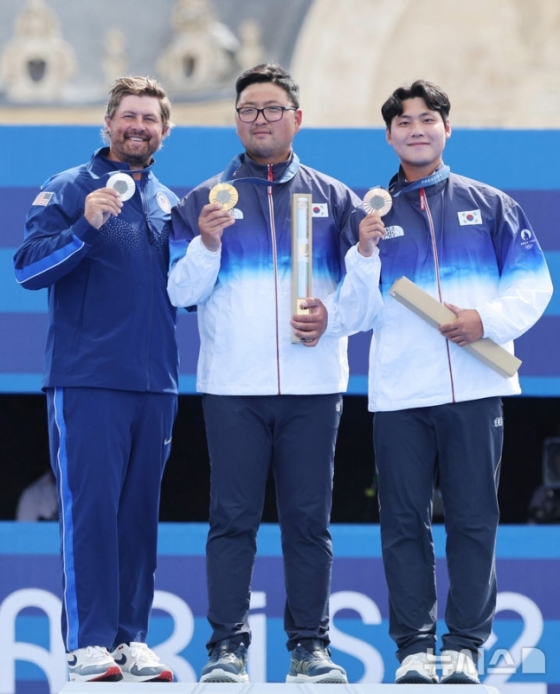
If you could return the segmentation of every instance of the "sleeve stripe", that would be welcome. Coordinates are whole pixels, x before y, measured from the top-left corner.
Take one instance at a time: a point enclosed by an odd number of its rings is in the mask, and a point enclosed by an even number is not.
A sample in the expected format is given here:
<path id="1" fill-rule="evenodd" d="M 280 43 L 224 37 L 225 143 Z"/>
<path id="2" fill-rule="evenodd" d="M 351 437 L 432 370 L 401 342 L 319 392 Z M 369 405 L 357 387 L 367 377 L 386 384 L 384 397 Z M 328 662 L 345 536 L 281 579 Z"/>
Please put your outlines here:
<path id="1" fill-rule="evenodd" d="M 20 285 L 40 275 L 53 269 L 66 261 L 84 247 L 85 243 L 73 235 L 71 242 L 62 248 L 58 249 L 53 253 L 23 268 L 15 270 L 16 280 Z"/>

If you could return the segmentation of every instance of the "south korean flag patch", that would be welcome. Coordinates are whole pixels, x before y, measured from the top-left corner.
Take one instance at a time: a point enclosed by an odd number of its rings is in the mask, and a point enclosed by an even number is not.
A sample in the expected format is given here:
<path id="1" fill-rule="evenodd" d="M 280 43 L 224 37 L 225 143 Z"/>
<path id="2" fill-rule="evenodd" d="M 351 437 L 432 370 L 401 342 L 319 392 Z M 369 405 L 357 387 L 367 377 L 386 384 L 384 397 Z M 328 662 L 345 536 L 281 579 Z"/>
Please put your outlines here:
<path id="1" fill-rule="evenodd" d="M 311 210 L 312 214 L 312 217 L 329 217 L 328 207 L 328 203 L 313 203 Z"/>
<path id="2" fill-rule="evenodd" d="M 469 225 L 475 225 L 482 224 L 482 219 L 480 210 L 476 209 L 477 210 L 457 212 L 460 226 Z"/>

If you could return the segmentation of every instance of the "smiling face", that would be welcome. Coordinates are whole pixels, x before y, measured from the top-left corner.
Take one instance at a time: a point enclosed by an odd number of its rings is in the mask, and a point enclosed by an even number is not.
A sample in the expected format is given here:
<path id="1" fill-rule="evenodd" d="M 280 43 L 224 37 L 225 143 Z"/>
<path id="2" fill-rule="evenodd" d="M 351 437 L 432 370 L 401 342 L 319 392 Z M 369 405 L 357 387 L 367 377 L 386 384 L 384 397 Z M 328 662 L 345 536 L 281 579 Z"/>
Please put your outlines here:
<path id="1" fill-rule="evenodd" d="M 253 123 L 244 123 L 236 116 L 237 133 L 249 157 L 260 164 L 273 164 L 287 160 L 290 154 L 293 139 L 300 127 L 302 116 L 301 109 L 285 111 L 281 120 L 269 123 L 261 112 Z M 238 100 L 237 108 L 248 107 L 263 108 L 267 106 L 283 106 L 288 108 L 293 106 L 287 92 L 281 87 L 271 82 L 257 83 L 249 84 L 241 93 Z"/>
<path id="2" fill-rule="evenodd" d="M 416 97 L 402 101 L 403 113 L 399 116 L 395 116 L 386 132 L 388 142 L 394 149 L 400 160 L 407 181 L 414 181 L 429 175 L 442 163 L 442 155 L 447 140 L 451 134 L 451 126 L 448 119 L 445 123 L 440 113 L 429 109 L 422 97 Z"/>
<path id="3" fill-rule="evenodd" d="M 153 154 L 160 148 L 162 141 L 169 131 L 169 127 L 163 125 L 160 103 L 157 97 L 129 95 L 123 97 L 112 118 L 105 118 L 110 145 L 109 159 L 129 164 L 132 169 L 141 169 L 150 163 Z"/>

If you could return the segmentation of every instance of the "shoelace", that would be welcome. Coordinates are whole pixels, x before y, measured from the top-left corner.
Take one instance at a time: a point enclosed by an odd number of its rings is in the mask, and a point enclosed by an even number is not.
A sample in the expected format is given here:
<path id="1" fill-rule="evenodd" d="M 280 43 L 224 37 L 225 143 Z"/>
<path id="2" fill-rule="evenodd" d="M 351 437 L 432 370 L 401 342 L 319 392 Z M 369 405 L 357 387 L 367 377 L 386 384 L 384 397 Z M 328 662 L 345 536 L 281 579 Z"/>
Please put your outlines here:
<path id="1" fill-rule="evenodd" d="M 105 656 L 109 655 L 109 653 L 107 649 L 103 647 L 99 646 L 88 646 L 87 649 L 86 653 L 88 657 L 89 657 L 97 653 L 98 654 Z"/>
<path id="2" fill-rule="evenodd" d="M 159 657 L 144 643 L 139 643 L 133 646 L 130 646 L 130 650 L 132 657 L 144 660 L 148 660 L 156 662 L 160 662 Z"/>

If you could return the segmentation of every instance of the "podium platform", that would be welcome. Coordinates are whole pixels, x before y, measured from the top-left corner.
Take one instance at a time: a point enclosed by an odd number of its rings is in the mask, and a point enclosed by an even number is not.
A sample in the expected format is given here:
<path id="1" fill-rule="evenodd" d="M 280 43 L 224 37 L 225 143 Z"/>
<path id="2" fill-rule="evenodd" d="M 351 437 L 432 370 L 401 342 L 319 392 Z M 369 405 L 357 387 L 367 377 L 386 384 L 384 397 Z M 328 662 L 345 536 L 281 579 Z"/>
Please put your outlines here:
<path id="1" fill-rule="evenodd" d="M 60 690 L 60 694 L 136 694 L 140 693 L 149 694 L 458 694 L 457 685 L 422 685 L 420 689 L 418 685 L 378 684 L 296 684 L 274 683 L 249 683 L 245 684 L 221 683 L 148 683 L 111 682 L 85 683 L 69 682 Z M 499 690 L 494 687 L 482 685 L 461 685 L 463 694 L 500 694 Z"/>

